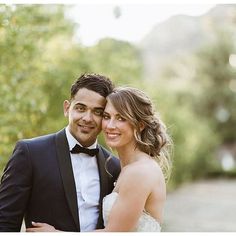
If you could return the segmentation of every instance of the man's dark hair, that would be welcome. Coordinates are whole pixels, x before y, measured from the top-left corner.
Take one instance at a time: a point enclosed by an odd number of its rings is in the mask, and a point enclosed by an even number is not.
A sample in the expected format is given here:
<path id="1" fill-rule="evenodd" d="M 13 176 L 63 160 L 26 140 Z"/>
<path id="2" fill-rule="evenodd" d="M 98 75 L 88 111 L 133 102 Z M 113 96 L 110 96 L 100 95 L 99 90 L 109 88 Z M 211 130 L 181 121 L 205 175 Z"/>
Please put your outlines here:
<path id="1" fill-rule="evenodd" d="M 102 75 L 91 73 L 93 74 L 82 74 L 74 83 L 71 88 L 71 100 L 75 96 L 79 89 L 85 88 L 89 90 L 91 90 L 97 93 L 106 98 L 113 90 L 114 88 L 114 86 L 112 82 L 108 77 Z"/>

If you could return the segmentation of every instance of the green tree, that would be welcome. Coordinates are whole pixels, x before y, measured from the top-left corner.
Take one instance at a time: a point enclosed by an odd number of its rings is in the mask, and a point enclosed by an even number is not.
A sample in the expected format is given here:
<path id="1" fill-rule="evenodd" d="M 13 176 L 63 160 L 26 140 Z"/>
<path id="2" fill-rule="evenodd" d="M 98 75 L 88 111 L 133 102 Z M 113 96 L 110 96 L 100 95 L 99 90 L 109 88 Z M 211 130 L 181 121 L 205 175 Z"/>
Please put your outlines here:
<path id="1" fill-rule="evenodd" d="M 225 28 L 217 31 L 212 36 L 212 41 L 204 45 L 199 52 L 190 55 L 186 55 L 176 62 L 172 64 L 166 65 L 161 77 L 156 85 L 159 89 L 158 99 L 160 106 L 168 104 L 169 108 L 163 107 L 162 108 L 170 125 L 170 130 L 173 136 L 174 146 L 173 171 L 170 186 L 175 186 L 183 182 L 206 176 L 213 171 L 217 170 L 219 165 L 216 158 L 216 150 L 222 143 L 229 142 L 235 142 L 235 133 L 233 128 L 236 120 L 235 111 L 235 103 L 236 99 L 235 86 L 235 68 L 230 65 L 229 61 L 230 55 L 235 54 L 234 33 L 230 30 Z"/>
<path id="2" fill-rule="evenodd" d="M 142 64 L 140 55 L 139 51 L 136 47 L 129 43 L 125 41 L 121 41 L 109 38 L 104 38 L 98 42 L 98 44 L 92 47 L 88 48 L 88 54 L 92 61 L 91 65 L 91 69 L 99 73 L 105 74 L 111 77 L 114 82 L 118 85 L 131 85 L 138 82 L 142 81 Z"/>
<path id="3" fill-rule="evenodd" d="M 235 47 L 233 34 L 225 30 L 221 30 L 216 33 L 216 40 L 212 43 L 201 49 L 197 55 L 197 67 L 195 80 L 199 82 L 200 93 L 198 97 L 195 101 L 196 112 L 202 116 L 209 119 L 213 125 L 215 133 L 221 137 L 222 143 L 236 141 L 236 135 L 233 127 L 236 127 L 236 112 L 235 108 L 236 100 L 236 94 L 235 89 L 232 88 L 232 83 L 235 83 L 236 79 L 236 68 L 234 68 L 230 65 L 229 60 L 230 56 L 235 53 Z"/>
<path id="4" fill-rule="evenodd" d="M 28 138 L 56 131 L 66 125 L 66 120 L 63 115 L 63 100 L 68 99 L 71 84 L 75 81 L 80 74 L 88 72 L 95 73 L 100 73 L 109 77 L 117 84 L 122 82 L 137 83 L 141 78 L 141 62 L 139 58 L 138 51 L 134 46 L 128 43 L 111 39 L 107 39 L 101 40 L 96 46 L 86 48 L 75 40 L 75 35 L 76 25 L 69 19 L 67 19 L 65 15 L 67 7 L 60 5 L 0 5 L 0 58 L 1 62 L 0 75 L 0 94 L 2 98 L 0 102 L 0 113 L 1 117 L 0 122 L 1 135 L 0 140 L 0 167 L 4 166 L 11 153 L 16 141 L 23 138 Z"/>
<path id="5" fill-rule="evenodd" d="M 64 7 L 59 5 L 0 5 L 0 56 L 0 61 L 1 65 L 0 70 L 0 84 L 1 82 L 0 93 L 1 98 L 0 105 L 0 112 L 1 116 L 0 125 L 1 129 L 0 146 L 0 152 L 1 162 L 5 162 L 11 151 L 16 140 L 25 137 L 31 137 L 37 134 L 45 132 L 44 125 L 47 119 L 47 113 L 49 105 L 47 97 L 43 88 L 46 82 L 45 71 L 49 71 L 51 68 L 46 59 L 47 49 L 48 44 L 62 35 L 66 38 L 72 38 L 75 25 L 64 17 Z M 55 85 L 58 82 L 54 81 Z"/>
<path id="6" fill-rule="evenodd" d="M 195 113 L 194 108 L 192 105 L 190 96 L 187 91 L 184 95 L 183 91 L 178 92 L 173 88 L 166 87 L 165 83 L 161 83 L 157 84 L 149 84 L 147 91 L 152 97 L 154 101 L 156 109 L 160 114 L 162 119 L 166 125 L 169 133 L 173 141 L 172 168 L 171 177 L 168 186 L 170 190 L 185 182 L 193 181 L 193 180 L 207 176 L 214 166 L 215 159 L 214 158 L 214 150 L 218 143 L 218 136 L 214 136 L 213 130 L 206 119 L 198 117 Z"/>

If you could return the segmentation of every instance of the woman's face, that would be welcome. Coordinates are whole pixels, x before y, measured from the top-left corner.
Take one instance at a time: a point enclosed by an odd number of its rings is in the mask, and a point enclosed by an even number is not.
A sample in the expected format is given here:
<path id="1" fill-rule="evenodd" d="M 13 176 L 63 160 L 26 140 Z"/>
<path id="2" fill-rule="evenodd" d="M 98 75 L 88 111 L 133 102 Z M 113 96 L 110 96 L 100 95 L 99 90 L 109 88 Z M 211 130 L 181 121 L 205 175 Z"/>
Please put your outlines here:
<path id="1" fill-rule="evenodd" d="M 105 108 L 102 123 L 102 129 L 104 133 L 106 144 L 112 148 L 119 148 L 124 147 L 128 145 L 130 145 L 134 146 L 135 142 L 134 133 L 134 129 L 130 122 L 121 116 L 117 111 L 109 100 L 108 101 Z"/>

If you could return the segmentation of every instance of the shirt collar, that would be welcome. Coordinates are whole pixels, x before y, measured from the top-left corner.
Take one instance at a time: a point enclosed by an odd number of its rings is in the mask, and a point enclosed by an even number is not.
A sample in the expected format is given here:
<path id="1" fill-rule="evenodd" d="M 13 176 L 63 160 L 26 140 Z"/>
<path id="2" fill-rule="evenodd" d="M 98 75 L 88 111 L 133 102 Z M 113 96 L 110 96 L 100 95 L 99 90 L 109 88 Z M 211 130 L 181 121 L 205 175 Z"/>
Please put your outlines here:
<path id="1" fill-rule="evenodd" d="M 71 151 L 75 145 L 78 144 L 81 146 L 84 146 L 80 144 L 74 137 L 70 132 L 69 130 L 69 126 L 67 126 L 65 130 L 67 139 L 68 141 L 69 147 Z M 98 147 L 97 146 L 97 141 L 96 139 L 95 143 L 88 147 L 87 148 L 89 149 Z"/>

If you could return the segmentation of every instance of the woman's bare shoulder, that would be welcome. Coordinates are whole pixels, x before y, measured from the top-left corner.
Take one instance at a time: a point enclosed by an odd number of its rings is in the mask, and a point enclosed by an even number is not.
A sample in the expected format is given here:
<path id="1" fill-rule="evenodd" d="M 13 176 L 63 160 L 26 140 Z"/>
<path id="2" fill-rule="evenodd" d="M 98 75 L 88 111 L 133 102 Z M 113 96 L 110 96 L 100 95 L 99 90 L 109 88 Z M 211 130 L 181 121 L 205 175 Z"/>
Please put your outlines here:
<path id="1" fill-rule="evenodd" d="M 124 167 L 122 171 L 121 180 L 122 183 L 126 183 L 128 185 L 132 185 L 132 184 L 136 185 L 138 184 L 140 188 L 143 186 L 151 188 L 153 186 L 159 183 L 160 184 L 164 179 L 162 171 L 159 165 L 155 160 L 151 159 L 144 161 L 144 160 L 133 163 Z"/>

